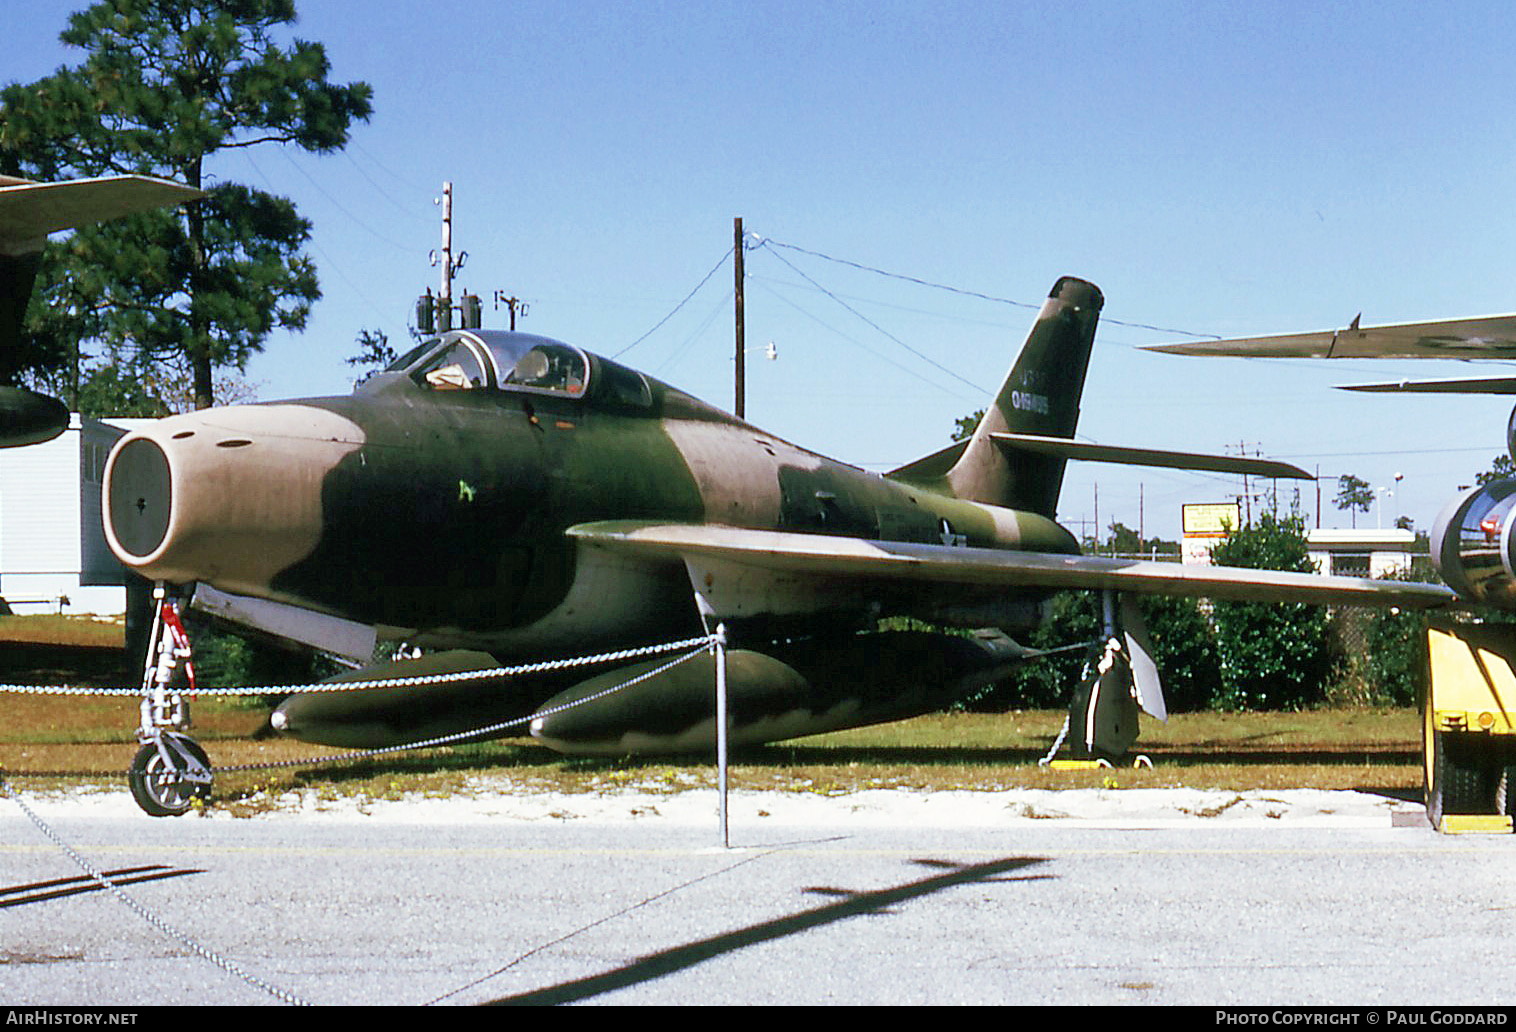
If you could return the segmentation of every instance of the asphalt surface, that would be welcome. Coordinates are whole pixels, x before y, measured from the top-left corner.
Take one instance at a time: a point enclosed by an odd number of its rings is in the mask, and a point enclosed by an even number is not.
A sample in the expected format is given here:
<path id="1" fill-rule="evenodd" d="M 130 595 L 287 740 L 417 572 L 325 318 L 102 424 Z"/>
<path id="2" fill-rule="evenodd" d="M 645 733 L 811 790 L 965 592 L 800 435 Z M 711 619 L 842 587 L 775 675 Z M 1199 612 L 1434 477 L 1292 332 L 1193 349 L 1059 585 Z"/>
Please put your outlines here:
<path id="1" fill-rule="evenodd" d="M 292 812 L 257 818 L 148 819 L 115 802 L 85 805 L 20 795 L 46 827 L 91 867 L 115 874 L 129 903 L 84 878 L 75 860 L 9 798 L 0 798 L 0 999 L 11 1006 L 275 1005 L 292 1000 L 314 1004 L 1138 1004 L 1408 1006 L 1516 1004 L 1502 963 L 1516 917 L 1516 838 L 1437 835 L 1414 805 L 1345 793 L 1320 793 L 1305 801 L 1227 797 L 1199 802 L 1161 793 L 985 794 L 968 809 L 915 798 L 900 812 L 860 796 L 810 800 L 803 811 L 776 797 L 735 796 L 729 847 L 722 847 L 710 792 L 665 799 L 618 798 L 612 806 L 477 807 L 463 814 L 426 799 L 385 809 Z"/>

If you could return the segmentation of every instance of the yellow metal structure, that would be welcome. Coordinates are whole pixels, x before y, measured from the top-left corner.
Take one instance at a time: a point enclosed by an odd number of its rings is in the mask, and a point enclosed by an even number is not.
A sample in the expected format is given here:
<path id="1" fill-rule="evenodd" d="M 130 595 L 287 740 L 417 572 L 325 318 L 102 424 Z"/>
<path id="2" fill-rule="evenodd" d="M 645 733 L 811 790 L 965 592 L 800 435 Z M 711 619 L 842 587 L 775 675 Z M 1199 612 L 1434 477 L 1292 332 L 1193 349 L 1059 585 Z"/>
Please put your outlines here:
<path id="1" fill-rule="evenodd" d="M 1461 624 L 1450 622 L 1434 622 L 1428 627 L 1429 682 L 1426 696 L 1422 701 L 1424 773 L 1424 787 L 1428 815 L 1434 827 L 1444 833 L 1512 833 L 1512 813 L 1516 808 L 1516 677 L 1516 624 Z"/>
<path id="2" fill-rule="evenodd" d="M 1511 834 L 1513 826 L 1511 816 L 1491 815 L 1444 815 L 1439 831 L 1445 834 Z"/>
<path id="3" fill-rule="evenodd" d="M 1516 625 L 1495 625 L 1429 627 L 1428 636 L 1432 688 L 1431 693 L 1432 725 L 1436 730 L 1451 732 L 1478 732 L 1509 735 L 1516 732 Z"/>

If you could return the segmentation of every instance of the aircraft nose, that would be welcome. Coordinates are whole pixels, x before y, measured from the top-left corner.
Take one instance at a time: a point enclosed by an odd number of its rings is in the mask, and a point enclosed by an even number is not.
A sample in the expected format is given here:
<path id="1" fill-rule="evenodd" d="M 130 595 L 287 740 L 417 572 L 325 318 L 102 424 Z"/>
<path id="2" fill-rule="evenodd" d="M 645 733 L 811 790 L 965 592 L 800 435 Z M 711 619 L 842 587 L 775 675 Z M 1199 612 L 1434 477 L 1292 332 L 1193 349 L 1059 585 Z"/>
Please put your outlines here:
<path id="1" fill-rule="evenodd" d="M 236 406 L 170 417 L 128 434 L 114 448 L 106 464 L 104 510 L 106 539 L 120 560 L 150 579 L 177 582 L 203 580 L 232 591 L 258 592 L 278 572 L 308 555 L 319 542 L 322 528 L 322 484 L 328 472 L 365 442 L 362 428 L 335 410 L 302 404 Z"/>

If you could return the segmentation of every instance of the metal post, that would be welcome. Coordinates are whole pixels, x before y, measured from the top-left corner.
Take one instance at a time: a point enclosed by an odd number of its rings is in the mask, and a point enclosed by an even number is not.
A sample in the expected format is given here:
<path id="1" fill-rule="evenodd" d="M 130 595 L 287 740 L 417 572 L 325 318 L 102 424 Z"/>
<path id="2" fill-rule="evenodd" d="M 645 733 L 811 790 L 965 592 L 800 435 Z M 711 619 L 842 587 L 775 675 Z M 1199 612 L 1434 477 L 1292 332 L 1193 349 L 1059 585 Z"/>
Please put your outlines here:
<path id="1" fill-rule="evenodd" d="M 718 624 L 713 643 L 715 660 L 716 704 L 716 732 L 718 773 L 719 819 L 723 848 L 729 848 L 728 814 L 727 805 L 728 787 L 727 764 L 727 690 L 726 651 L 726 630 L 724 624 Z"/>
<path id="2" fill-rule="evenodd" d="M 452 183 L 448 181 L 443 183 L 442 208 L 442 238 L 439 313 L 439 327 L 443 332 L 452 329 L 452 284 L 453 270 L 452 243 Z"/>
<path id="3" fill-rule="evenodd" d="M 734 268 L 735 274 L 734 297 L 735 331 L 735 415 L 745 419 L 745 323 L 743 230 L 741 218 L 734 218 Z"/>

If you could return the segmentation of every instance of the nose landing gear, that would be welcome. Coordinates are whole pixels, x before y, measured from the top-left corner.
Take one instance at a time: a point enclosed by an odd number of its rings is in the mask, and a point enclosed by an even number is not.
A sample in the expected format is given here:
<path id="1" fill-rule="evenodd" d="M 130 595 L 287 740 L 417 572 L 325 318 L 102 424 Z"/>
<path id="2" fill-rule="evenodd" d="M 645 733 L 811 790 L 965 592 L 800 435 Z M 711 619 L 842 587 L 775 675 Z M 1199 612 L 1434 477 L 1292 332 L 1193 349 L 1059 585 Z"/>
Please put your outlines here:
<path id="1" fill-rule="evenodd" d="M 134 800 L 150 816 L 179 816 L 189 811 L 197 799 L 208 798 L 214 778 L 209 761 L 201 747 L 182 730 L 190 726 L 188 705 L 179 691 L 171 686 L 175 670 L 182 661 L 191 691 L 195 687 L 191 647 L 174 603 L 166 599 L 162 583 L 154 586 L 154 619 L 144 671 L 140 726 L 136 734 L 141 745 L 128 771 L 128 781 Z"/>

